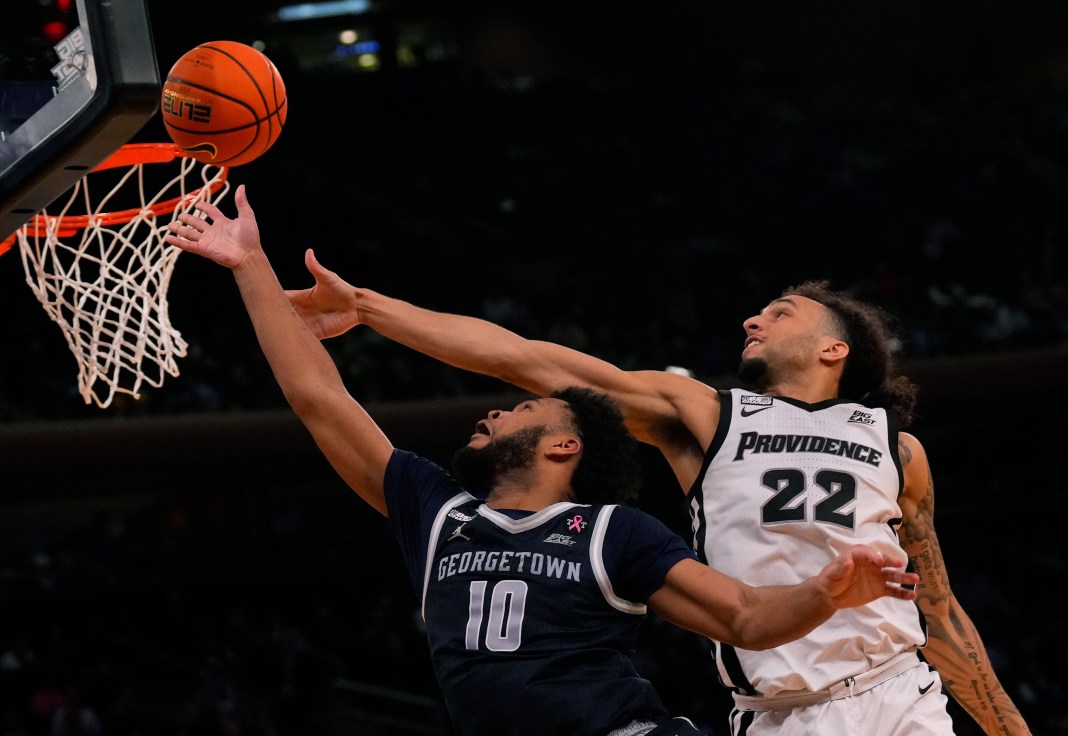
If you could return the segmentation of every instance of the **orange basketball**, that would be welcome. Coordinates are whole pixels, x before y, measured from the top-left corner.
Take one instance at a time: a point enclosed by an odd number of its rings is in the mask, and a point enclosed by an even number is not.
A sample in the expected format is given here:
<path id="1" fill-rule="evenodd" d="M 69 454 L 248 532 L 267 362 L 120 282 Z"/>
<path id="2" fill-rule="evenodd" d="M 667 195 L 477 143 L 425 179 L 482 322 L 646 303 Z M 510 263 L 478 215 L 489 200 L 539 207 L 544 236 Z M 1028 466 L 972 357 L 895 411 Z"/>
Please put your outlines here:
<path id="1" fill-rule="evenodd" d="M 161 107 L 164 124 L 171 139 L 194 158 L 206 163 L 231 167 L 249 163 L 265 153 L 276 141 L 286 121 L 287 99 L 284 83 L 276 67 L 263 53 L 248 45 L 232 41 L 215 41 L 201 44 L 182 55 L 169 71 L 162 88 Z"/>

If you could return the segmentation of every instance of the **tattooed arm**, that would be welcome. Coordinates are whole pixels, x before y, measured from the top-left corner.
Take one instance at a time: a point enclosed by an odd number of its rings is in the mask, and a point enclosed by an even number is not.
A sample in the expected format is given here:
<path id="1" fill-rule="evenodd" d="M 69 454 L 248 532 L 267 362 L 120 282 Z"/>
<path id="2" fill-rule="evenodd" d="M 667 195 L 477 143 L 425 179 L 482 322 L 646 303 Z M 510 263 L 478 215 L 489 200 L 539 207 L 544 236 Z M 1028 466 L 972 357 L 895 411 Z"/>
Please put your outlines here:
<path id="1" fill-rule="evenodd" d="M 951 590 L 945 565 L 933 524 L 934 504 L 933 480 L 925 450 L 914 436 L 902 433 L 899 448 L 905 483 L 902 499 L 903 522 L 899 533 L 902 545 L 920 578 L 916 601 L 926 617 L 928 628 L 928 643 L 923 652 L 927 661 L 937 669 L 948 692 L 972 717 L 988 736 L 1017 736 L 1031 733 L 1019 711 L 999 681 L 978 631 Z"/>

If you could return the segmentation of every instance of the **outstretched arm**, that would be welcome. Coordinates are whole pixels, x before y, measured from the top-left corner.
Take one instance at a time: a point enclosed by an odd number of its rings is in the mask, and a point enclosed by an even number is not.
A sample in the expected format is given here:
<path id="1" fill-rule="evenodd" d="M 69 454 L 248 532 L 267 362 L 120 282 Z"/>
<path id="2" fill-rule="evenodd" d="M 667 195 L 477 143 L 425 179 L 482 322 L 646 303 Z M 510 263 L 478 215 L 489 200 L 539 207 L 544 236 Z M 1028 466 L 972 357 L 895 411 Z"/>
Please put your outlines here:
<path id="1" fill-rule="evenodd" d="M 366 325 L 385 337 L 453 366 L 495 377 L 539 395 L 546 395 L 569 386 L 592 385 L 618 392 L 641 391 L 624 371 L 602 360 L 555 344 L 528 340 L 507 329 L 481 319 L 425 309 L 365 288 L 355 287 L 321 265 L 309 248 L 305 256 L 305 264 L 316 280 L 314 288 L 286 291 L 297 312 L 314 333 L 323 338 L 339 335 L 360 324 Z"/>
<path id="2" fill-rule="evenodd" d="M 494 377 L 541 396 L 571 385 L 588 386 L 610 393 L 620 404 L 629 430 L 640 440 L 660 448 L 686 491 L 698 474 L 704 450 L 711 441 L 719 414 L 719 401 L 717 391 L 694 379 L 661 371 L 625 371 L 599 358 L 553 343 L 527 339 L 507 329 L 479 318 L 433 311 L 350 284 L 320 264 L 309 249 L 304 262 L 317 282 L 313 288 L 285 292 L 299 315 L 319 338 L 334 337 L 362 323 L 385 337 L 455 367 Z"/>
<path id="3" fill-rule="evenodd" d="M 393 448 L 378 426 L 347 391 L 329 354 L 291 306 L 261 245 L 256 219 L 242 184 L 236 191 L 237 218 L 231 219 L 212 203 L 204 202 L 195 205 L 207 218 L 182 213 L 170 226 L 165 241 L 183 250 L 203 256 L 232 270 L 262 350 L 286 398 L 337 472 L 361 497 L 382 514 L 386 514 L 383 487 L 385 468 Z"/>
<path id="4" fill-rule="evenodd" d="M 856 545 L 840 554 L 818 574 L 799 584 L 783 586 L 750 586 L 692 559 L 680 561 L 668 573 L 662 586 L 648 600 L 649 607 L 660 617 L 674 624 L 713 639 L 751 650 L 763 650 L 800 638 L 824 622 L 839 609 L 862 605 L 884 596 L 909 600 L 915 597 L 914 591 L 900 586 L 916 584 L 918 575 L 903 571 L 905 560 L 897 560 L 866 545 Z"/>
<path id="5" fill-rule="evenodd" d="M 945 564 L 933 525 L 934 503 L 933 479 L 925 450 L 914 436 L 902 433 L 899 448 L 906 483 L 902 499 L 903 521 L 899 534 L 902 545 L 920 576 L 917 602 L 924 614 L 928 625 L 928 642 L 923 651 L 925 657 L 938 671 L 943 682 L 955 701 L 965 709 L 989 736 L 1014 736 L 1031 733 L 1019 711 L 999 681 L 978 631 L 950 588 Z"/>

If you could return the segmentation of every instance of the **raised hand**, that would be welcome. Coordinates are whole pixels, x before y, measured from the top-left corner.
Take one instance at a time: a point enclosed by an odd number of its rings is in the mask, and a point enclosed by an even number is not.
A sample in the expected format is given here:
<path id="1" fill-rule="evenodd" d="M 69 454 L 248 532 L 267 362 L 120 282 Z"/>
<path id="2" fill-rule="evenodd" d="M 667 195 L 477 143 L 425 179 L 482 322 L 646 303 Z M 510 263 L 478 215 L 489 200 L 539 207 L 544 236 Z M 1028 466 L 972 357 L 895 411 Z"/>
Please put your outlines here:
<path id="1" fill-rule="evenodd" d="M 919 584 L 919 575 L 903 571 L 905 561 L 896 559 L 865 545 L 855 545 L 842 553 L 819 573 L 820 583 L 835 607 L 844 608 L 862 605 L 883 596 L 888 596 L 913 601 L 916 596 L 915 590 L 900 586 Z"/>
<path id="2" fill-rule="evenodd" d="M 215 205 L 209 202 L 198 202 L 195 207 L 204 217 L 191 213 L 182 213 L 168 225 L 169 232 L 164 237 L 165 242 L 186 251 L 198 254 L 226 267 L 233 269 L 239 266 L 247 254 L 261 248 L 258 225 L 255 215 L 246 197 L 244 184 L 237 187 L 234 197 L 238 215 L 234 220 L 228 217 Z"/>
<path id="3" fill-rule="evenodd" d="M 308 249 L 305 254 L 305 265 L 316 281 L 313 287 L 300 290 L 286 290 L 286 295 L 298 314 L 315 335 L 320 339 L 338 336 L 358 325 L 360 321 L 354 293 L 354 287 L 332 271 L 322 266 L 316 258 L 312 250 Z"/>

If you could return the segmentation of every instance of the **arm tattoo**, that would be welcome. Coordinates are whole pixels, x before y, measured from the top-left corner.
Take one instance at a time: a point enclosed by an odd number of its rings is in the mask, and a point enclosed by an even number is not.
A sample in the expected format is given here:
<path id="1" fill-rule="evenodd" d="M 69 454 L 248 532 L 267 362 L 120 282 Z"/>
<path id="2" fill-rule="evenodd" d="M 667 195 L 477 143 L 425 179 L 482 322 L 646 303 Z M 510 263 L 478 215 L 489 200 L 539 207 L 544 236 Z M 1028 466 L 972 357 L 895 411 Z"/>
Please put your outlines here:
<path id="1" fill-rule="evenodd" d="M 906 513 L 900 532 L 901 543 L 910 558 L 911 565 L 921 576 L 921 582 L 917 594 L 932 605 L 946 601 L 951 595 L 944 561 L 934 529 L 933 518 L 934 495 L 932 474 L 928 466 L 925 487 L 921 497 L 915 500 L 911 514 Z M 903 467 L 914 459 L 911 451 L 903 442 L 899 442 L 899 451 Z"/>
<path id="2" fill-rule="evenodd" d="M 903 441 L 899 440 L 898 445 L 900 460 L 901 464 L 903 467 L 909 464 L 912 460 L 912 452 Z"/>

